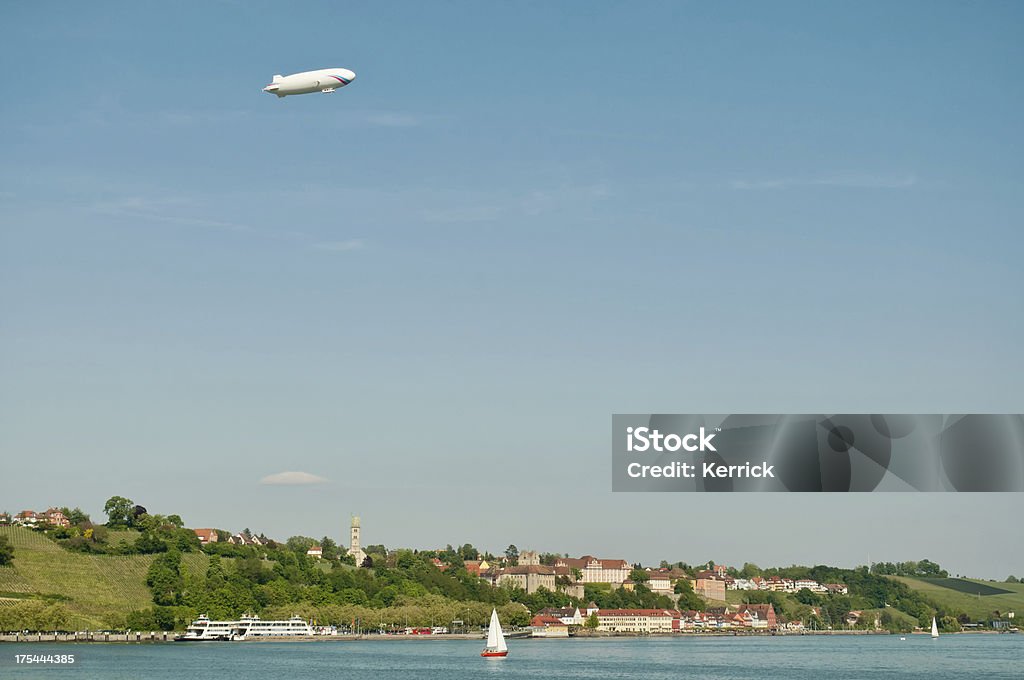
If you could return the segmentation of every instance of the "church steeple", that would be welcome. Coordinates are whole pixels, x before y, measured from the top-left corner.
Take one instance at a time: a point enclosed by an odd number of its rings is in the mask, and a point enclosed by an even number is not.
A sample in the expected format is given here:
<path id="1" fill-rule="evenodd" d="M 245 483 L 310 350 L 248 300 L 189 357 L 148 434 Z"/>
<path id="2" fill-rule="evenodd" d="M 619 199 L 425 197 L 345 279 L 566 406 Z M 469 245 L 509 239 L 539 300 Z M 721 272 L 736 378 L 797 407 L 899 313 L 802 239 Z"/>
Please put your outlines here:
<path id="1" fill-rule="evenodd" d="M 361 529 L 359 516 L 353 515 L 351 519 L 350 534 L 350 546 L 347 554 L 354 556 L 356 566 L 361 566 L 366 557 L 365 552 L 361 549 L 360 535 Z"/>

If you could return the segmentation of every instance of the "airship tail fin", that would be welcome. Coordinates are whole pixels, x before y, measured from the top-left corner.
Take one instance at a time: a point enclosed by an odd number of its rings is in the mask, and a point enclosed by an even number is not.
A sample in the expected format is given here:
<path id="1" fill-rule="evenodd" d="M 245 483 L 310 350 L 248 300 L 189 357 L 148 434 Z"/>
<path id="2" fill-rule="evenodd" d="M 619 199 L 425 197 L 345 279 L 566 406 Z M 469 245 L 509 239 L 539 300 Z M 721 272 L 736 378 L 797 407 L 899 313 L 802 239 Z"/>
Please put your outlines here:
<path id="1" fill-rule="evenodd" d="M 273 75 L 272 82 L 278 82 L 282 80 L 283 76 L 279 74 Z"/>

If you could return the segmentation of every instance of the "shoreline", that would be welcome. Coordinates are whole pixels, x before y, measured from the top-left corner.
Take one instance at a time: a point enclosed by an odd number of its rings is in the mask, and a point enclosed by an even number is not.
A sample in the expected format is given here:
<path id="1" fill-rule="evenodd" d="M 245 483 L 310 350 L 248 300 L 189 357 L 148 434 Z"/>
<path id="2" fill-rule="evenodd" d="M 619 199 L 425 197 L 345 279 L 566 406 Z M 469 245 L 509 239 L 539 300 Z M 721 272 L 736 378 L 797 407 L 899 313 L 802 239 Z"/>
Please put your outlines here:
<path id="1" fill-rule="evenodd" d="M 510 635 L 506 638 L 515 641 L 584 640 L 603 640 L 657 638 L 739 638 L 762 637 L 822 637 L 880 635 L 897 636 L 927 636 L 929 632 L 907 633 L 891 633 L 887 631 L 847 630 L 837 631 L 772 632 L 768 631 L 640 633 L 618 632 L 602 632 L 564 637 L 534 637 L 527 635 Z M 50 643 L 65 644 L 154 644 L 175 643 L 174 637 L 180 633 L 167 631 L 147 632 L 125 633 L 85 633 L 49 634 L 41 633 L 0 635 L 0 644 Z M 223 641 L 183 642 L 182 645 L 287 642 L 351 642 L 384 641 L 391 642 L 445 640 L 483 640 L 485 635 L 467 634 L 399 635 L 373 634 L 322 636 L 284 636 L 236 641 Z M 1016 631 L 961 631 L 946 633 L 942 635 L 997 635 L 1020 634 Z"/>

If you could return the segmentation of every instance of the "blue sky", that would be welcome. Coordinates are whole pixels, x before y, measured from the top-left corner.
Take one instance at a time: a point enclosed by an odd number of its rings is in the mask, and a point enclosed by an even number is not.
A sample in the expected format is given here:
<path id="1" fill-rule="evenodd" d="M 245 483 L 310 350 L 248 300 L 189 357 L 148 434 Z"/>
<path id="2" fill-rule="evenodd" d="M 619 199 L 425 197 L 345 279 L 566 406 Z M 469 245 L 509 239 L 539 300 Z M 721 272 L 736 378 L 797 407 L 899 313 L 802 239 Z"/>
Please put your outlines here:
<path id="1" fill-rule="evenodd" d="M 119 493 L 198 526 L 250 527 L 273 536 L 340 534 L 351 511 L 363 515 L 367 541 L 424 547 L 467 541 L 498 551 L 508 544 L 645 561 L 857 562 L 925 557 L 986 578 L 1024 572 L 1024 548 L 1005 545 L 1024 504 L 1020 495 L 903 495 L 807 498 L 611 494 L 608 470 L 610 415 L 615 412 L 1021 412 L 1024 336 L 1022 87 L 1024 9 L 1017 3 L 498 3 L 275 4 L 3 5 L 4 102 L 0 107 L 0 372 L 0 509 L 79 504 L 99 516 L 104 498 Z M 259 91 L 273 75 L 329 66 L 351 67 L 359 78 L 343 92 L 278 99 Z M 331 481 L 315 486 L 266 486 L 259 479 L 286 470 L 303 470 Z M 767 535 L 751 518 L 767 510 L 786 516 L 793 538 Z M 714 522 L 696 521 L 711 505 L 729 505 Z M 996 515 L 978 532 L 975 514 L 986 508 Z"/>

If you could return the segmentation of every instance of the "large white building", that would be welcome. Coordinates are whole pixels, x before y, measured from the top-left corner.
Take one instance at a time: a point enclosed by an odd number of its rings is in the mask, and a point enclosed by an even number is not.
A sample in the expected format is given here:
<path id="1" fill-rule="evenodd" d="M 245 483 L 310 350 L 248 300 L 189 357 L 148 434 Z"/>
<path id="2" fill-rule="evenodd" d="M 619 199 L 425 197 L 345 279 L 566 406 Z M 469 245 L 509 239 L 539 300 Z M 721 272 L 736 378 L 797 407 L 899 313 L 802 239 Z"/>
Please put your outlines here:
<path id="1" fill-rule="evenodd" d="M 572 570 L 579 570 L 581 576 L 578 582 L 585 583 L 605 583 L 620 585 L 629 579 L 632 568 L 627 561 L 619 559 L 598 559 L 587 555 L 580 558 L 558 558 L 555 564 L 556 567 L 566 567 Z"/>
<path id="2" fill-rule="evenodd" d="M 603 609 L 596 612 L 599 621 L 598 630 L 613 632 L 648 633 L 670 633 L 679 628 L 679 615 L 668 610 L 652 609 Z"/>

